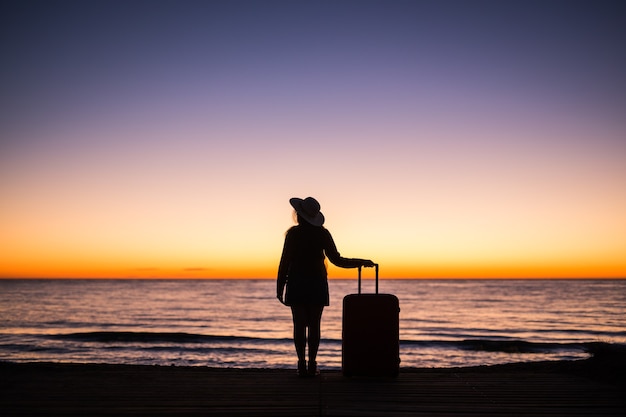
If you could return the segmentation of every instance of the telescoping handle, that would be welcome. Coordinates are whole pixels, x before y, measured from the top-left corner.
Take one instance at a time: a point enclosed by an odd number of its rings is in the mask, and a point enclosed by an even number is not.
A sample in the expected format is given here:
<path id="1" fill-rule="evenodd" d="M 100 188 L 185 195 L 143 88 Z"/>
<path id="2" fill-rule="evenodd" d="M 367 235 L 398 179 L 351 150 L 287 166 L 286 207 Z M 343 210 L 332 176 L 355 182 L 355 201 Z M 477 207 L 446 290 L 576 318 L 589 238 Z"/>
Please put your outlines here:
<path id="1" fill-rule="evenodd" d="M 376 264 L 374 264 L 375 268 L 375 293 L 378 294 L 378 280 L 379 270 L 379 266 L 376 262 Z M 358 294 L 361 294 L 361 278 L 362 266 L 358 266 Z"/>

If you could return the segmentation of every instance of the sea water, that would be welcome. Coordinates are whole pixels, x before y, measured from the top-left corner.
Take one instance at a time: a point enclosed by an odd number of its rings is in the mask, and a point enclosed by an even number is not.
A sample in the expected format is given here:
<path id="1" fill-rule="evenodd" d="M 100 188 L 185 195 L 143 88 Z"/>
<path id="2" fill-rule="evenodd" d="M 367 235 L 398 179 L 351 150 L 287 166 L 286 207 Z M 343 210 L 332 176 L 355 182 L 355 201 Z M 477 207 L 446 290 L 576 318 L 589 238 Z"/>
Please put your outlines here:
<path id="1" fill-rule="evenodd" d="M 293 368 L 296 363 L 290 309 L 279 303 L 275 296 L 275 280 L 0 280 L 0 360 L 15 362 L 60 362 L 263 368 Z M 380 292 L 396 294 L 400 301 L 400 354 L 402 367 L 447 367 L 485 365 L 514 362 L 587 358 L 589 346 L 601 343 L 626 344 L 626 280 L 380 280 Z M 357 290 L 356 280 L 330 280 L 331 305 L 324 310 L 321 342 L 318 361 L 322 369 L 341 369 L 342 297 Z M 364 280 L 363 291 L 373 292 L 373 282 Z"/>

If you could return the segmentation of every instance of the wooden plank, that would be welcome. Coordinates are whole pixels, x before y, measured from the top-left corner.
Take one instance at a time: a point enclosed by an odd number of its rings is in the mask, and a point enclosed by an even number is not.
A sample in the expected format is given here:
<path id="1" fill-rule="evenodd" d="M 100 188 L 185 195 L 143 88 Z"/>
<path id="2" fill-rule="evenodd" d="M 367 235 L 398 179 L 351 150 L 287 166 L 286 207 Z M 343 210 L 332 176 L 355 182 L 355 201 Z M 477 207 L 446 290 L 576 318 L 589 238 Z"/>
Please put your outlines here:
<path id="1" fill-rule="evenodd" d="M 0 363 L 0 408 L 3 416 L 38 415 L 149 416 L 182 415 L 261 416 L 405 416 L 411 415 L 464 416 L 624 416 L 626 411 L 623 380 L 607 381 L 588 372 L 582 374 L 563 369 L 511 367 L 481 369 L 403 370 L 398 378 L 345 378 L 338 372 L 325 372 L 318 378 L 298 378 L 292 370 L 214 369 L 210 368 L 92 365 L 30 364 L 21 365 Z"/>

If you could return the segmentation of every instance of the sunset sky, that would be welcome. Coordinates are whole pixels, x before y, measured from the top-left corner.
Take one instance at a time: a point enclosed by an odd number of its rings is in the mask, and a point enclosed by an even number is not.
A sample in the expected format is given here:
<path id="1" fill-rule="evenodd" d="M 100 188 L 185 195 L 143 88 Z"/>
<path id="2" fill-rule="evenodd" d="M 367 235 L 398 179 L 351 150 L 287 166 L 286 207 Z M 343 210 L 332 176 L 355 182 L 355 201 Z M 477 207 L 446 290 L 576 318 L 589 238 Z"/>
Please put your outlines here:
<path id="1" fill-rule="evenodd" d="M 57 277 L 138 277 L 275 278 L 285 231 L 294 223 L 288 198 L 313 196 L 319 200 L 327 223 L 342 256 L 371 258 L 381 265 L 381 278 L 550 277 L 626 277 L 626 3 L 619 1 L 232 1 L 4 1 L 0 14 L 0 278 Z M 355 271 L 330 267 L 330 277 L 355 277 Z"/>

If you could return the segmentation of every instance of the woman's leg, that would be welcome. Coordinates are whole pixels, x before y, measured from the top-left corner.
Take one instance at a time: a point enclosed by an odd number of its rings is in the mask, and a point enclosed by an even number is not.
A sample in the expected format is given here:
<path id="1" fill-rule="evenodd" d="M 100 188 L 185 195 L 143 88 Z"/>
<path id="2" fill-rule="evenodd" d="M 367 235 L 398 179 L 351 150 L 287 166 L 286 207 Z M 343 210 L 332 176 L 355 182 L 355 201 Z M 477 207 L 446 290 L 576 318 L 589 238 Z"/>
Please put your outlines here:
<path id="1" fill-rule="evenodd" d="M 321 338 L 321 319 L 324 306 L 311 305 L 313 306 L 308 306 L 307 316 L 308 332 L 309 360 L 309 364 L 314 366 Z"/>
<path id="2" fill-rule="evenodd" d="M 297 305 L 299 306 L 291 306 L 293 322 L 293 338 L 298 360 L 301 363 L 305 361 L 306 334 L 306 330 L 308 318 L 307 311 L 305 306 Z"/>

